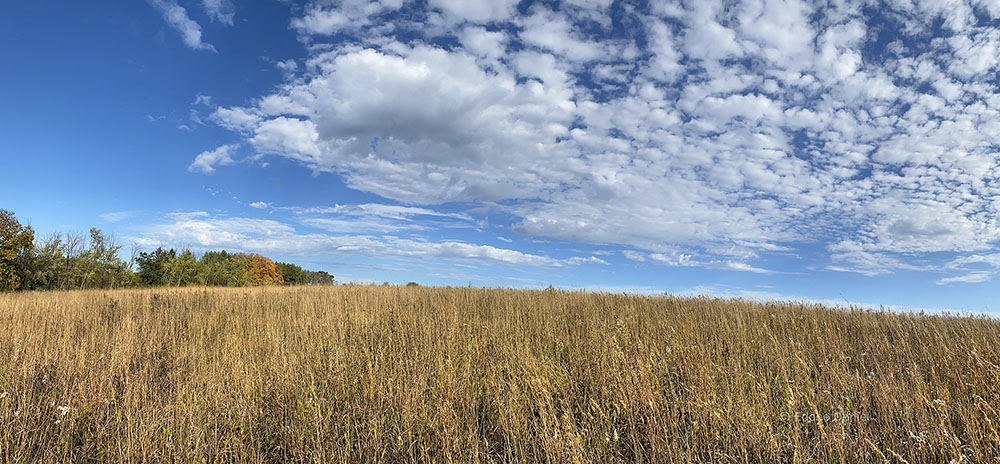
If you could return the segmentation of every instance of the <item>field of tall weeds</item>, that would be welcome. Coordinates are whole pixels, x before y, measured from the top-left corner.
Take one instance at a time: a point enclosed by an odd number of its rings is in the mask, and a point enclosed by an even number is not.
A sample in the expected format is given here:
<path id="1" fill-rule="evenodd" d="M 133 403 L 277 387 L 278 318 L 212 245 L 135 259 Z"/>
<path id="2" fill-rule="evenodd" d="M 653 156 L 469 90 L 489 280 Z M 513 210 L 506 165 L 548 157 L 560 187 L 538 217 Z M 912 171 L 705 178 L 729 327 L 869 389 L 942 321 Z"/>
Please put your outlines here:
<path id="1" fill-rule="evenodd" d="M 1000 462 L 1000 322 L 989 319 L 833 309 L 806 304 L 572 292 L 458 288 L 340 286 L 336 287 L 200 288 L 0 294 L 0 462 L 413 462 Z"/>

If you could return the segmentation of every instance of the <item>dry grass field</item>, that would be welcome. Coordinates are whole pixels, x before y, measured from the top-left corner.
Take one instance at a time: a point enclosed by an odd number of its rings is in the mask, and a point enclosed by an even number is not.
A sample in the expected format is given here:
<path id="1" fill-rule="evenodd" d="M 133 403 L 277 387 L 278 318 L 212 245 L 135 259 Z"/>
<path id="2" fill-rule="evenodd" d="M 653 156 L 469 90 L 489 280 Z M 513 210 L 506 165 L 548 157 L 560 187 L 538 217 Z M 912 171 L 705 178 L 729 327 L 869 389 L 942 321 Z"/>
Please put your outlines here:
<path id="1" fill-rule="evenodd" d="M 1000 462 L 1000 324 L 996 320 L 836 310 L 808 305 L 545 291 L 348 286 L 234 289 L 201 288 L 0 294 L 0 462 L 616 462 Z"/>

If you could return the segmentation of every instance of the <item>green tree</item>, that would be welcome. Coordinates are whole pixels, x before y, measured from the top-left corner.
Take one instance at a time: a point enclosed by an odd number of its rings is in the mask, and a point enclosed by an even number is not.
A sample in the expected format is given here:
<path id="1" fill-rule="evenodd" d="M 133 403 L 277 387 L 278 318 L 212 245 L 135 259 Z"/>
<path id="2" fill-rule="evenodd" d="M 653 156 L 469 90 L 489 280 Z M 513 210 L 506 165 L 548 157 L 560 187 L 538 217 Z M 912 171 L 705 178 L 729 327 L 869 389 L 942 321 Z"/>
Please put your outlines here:
<path id="1" fill-rule="evenodd" d="M 151 252 L 132 252 L 127 262 L 120 257 L 123 246 L 117 244 L 113 235 L 106 235 L 99 229 L 91 228 L 88 236 L 73 232 L 51 234 L 40 246 L 34 246 L 34 231 L 29 227 L 23 227 L 9 211 L 0 210 L 0 290 L 114 288 L 137 286 L 173 286 L 204 285 L 215 286 L 310 285 L 333 284 L 335 277 L 324 271 L 310 271 L 291 263 L 276 263 L 260 254 L 230 253 L 223 251 L 209 251 L 197 258 L 189 249 L 179 253 L 173 249 L 158 248 Z"/>
<path id="2" fill-rule="evenodd" d="M 203 254 L 198 262 L 198 269 L 197 280 L 199 284 L 211 286 L 223 286 L 232 285 L 237 279 L 237 275 L 239 272 L 239 265 L 234 259 L 235 255 L 228 252 L 224 251 L 210 251 Z"/>
<path id="3" fill-rule="evenodd" d="M 309 271 L 309 285 L 332 285 L 337 282 L 333 281 L 333 276 L 328 272 L 324 271 Z"/>
<path id="4" fill-rule="evenodd" d="M 307 283 L 311 285 L 332 285 L 336 282 L 334 276 L 325 271 L 308 271 L 309 277 Z"/>
<path id="5" fill-rule="evenodd" d="M 281 275 L 285 285 L 329 285 L 334 283 L 334 276 L 324 271 L 312 271 L 306 270 L 297 265 L 289 263 L 277 262 L 276 266 Z"/>
<path id="6" fill-rule="evenodd" d="M 151 286 L 170 285 L 167 274 L 169 264 L 176 256 L 175 250 L 171 249 L 169 251 L 162 248 L 158 248 L 152 252 L 140 252 L 136 258 L 136 262 L 138 269 L 137 273 L 139 281 L 142 285 Z"/>
<path id="7" fill-rule="evenodd" d="M 22 226 L 11 211 L 0 209 L 0 290 L 16 290 L 20 288 L 33 251 L 34 231 L 30 226 Z"/>
<path id="8" fill-rule="evenodd" d="M 79 288 L 114 288 L 129 285 L 133 280 L 127 263 L 118 257 L 122 246 L 115 242 L 114 238 L 103 234 L 100 229 L 92 228 L 90 232 L 90 238 L 89 247 L 81 255 L 76 266 L 80 269 L 81 280 Z"/>
<path id="9" fill-rule="evenodd" d="M 168 262 L 165 271 L 167 281 L 165 285 L 176 286 L 189 286 L 197 283 L 198 271 L 198 261 L 190 250 L 184 250 L 174 258 Z"/>
<path id="10" fill-rule="evenodd" d="M 61 270 L 63 262 L 61 249 L 62 241 L 62 234 L 54 233 L 45 239 L 42 245 L 35 247 L 30 267 L 27 272 L 30 277 L 26 288 L 42 290 L 59 289 Z"/>
<path id="11" fill-rule="evenodd" d="M 285 285 L 303 285 L 308 283 L 308 272 L 299 266 L 289 263 L 277 262 L 276 265 L 282 277 L 282 279 Z"/>
<path id="12" fill-rule="evenodd" d="M 73 233 L 52 233 L 41 246 L 36 246 L 32 253 L 31 263 L 28 269 L 30 289 L 65 289 L 78 288 L 86 277 L 87 271 L 86 266 L 81 263 L 81 257 L 85 251 L 83 235 Z"/>

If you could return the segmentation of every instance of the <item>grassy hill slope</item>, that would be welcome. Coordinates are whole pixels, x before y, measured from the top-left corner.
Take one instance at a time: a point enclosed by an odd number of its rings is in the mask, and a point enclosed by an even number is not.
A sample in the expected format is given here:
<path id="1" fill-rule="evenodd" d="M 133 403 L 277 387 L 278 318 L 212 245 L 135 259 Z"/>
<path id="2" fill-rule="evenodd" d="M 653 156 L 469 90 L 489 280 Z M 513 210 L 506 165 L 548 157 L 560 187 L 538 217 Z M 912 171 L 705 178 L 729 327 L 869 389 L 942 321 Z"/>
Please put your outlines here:
<path id="1" fill-rule="evenodd" d="M 1000 451 L 1000 324 L 997 320 L 835 310 L 811 305 L 546 291 L 346 286 L 275 288 L 201 288 L 0 294 L 0 461 L 268 461 L 355 462 L 359 461 L 754 462 L 997 462 Z"/>

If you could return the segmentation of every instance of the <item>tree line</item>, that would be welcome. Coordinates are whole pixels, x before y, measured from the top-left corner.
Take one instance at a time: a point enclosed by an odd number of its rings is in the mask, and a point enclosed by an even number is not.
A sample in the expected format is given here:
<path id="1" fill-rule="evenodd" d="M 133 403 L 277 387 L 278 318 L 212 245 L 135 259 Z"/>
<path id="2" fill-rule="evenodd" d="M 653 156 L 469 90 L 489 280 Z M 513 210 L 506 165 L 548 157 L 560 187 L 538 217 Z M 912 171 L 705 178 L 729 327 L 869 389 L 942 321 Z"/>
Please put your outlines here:
<path id="1" fill-rule="evenodd" d="M 224 251 L 209 251 L 199 257 L 190 251 L 159 248 L 150 252 L 133 252 L 124 260 L 122 256 L 123 247 L 99 229 L 90 228 L 89 237 L 79 233 L 55 233 L 36 245 L 33 228 L 20 224 L 12 212 L 0 208 L 0 291 L 19 290 L 34 290 L 116 288 L 151 286 L 184 286 L 197 285 L 220 286 L 303 285 L 334 284 L 334 276 L 324 271 L 310 271 L 291 263 L 275 262 L 259 254 L 231 253 Z"/>

